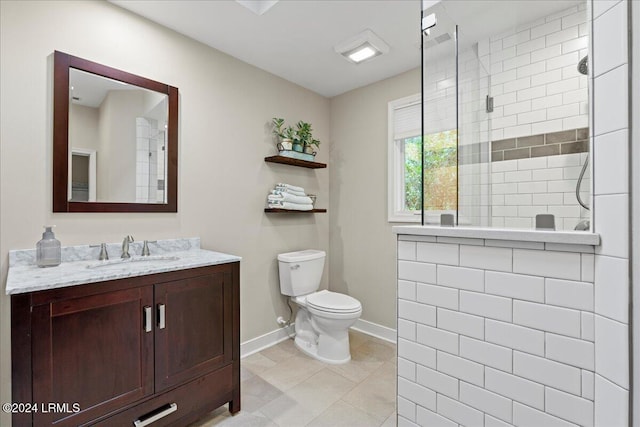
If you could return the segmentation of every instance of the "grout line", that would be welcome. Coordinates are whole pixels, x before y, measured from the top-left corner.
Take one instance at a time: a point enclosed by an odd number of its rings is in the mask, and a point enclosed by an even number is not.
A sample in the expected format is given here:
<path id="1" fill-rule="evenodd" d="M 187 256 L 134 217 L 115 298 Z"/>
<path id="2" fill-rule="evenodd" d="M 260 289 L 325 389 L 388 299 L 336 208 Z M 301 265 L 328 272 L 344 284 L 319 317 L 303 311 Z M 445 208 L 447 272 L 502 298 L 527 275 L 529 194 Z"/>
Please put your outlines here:
<path id="1" fill-rule="evenodd" d="M 596 312 L 595 311 L 593 312 L 594 318 L 594 322 L 595 320 L 595 316 L 598 316 L 609 321 L 614 322 L 619 325 L 622 326 L 630 328 L 630 323 L 625 323 L 621 321 Z"/>

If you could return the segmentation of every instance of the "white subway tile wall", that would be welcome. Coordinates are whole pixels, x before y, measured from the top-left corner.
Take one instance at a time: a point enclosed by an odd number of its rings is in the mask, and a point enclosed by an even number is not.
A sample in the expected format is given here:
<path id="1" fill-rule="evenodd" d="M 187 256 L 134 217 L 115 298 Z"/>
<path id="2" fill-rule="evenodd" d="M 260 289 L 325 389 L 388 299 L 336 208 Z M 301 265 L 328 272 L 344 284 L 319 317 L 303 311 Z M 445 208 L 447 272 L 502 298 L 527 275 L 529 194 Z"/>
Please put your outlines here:
<path id="1" fill-rule="evenodd" d="M 629 409 L 628 400 L 628 391 L 614 384 L 601 375 L 595 374 L 595 425 L 600 426 L 625 426 L 629 425 L 628 418 Z"/>
<path id="2" fill-rule="evenodd" d="M 594 384 L 595 406 L 594 425 L 629 425 L 629 320 L 628 316 L 629 296 L 628 276 L 629 254 L 629 183 L 628 178 L 629 136 L 628 95 L 630 91 L 628 76 L 629 65 L 628 52 L 628 13 L 630 0 L 593 1 L 593 57 L 594 115 L 593 119 L 595 195 L 594 200 L 594 231 L 600 234 L 602 243 L 595 251 L 595 311 L 593 332 L 595 348 L 595 375 Z"/>
<path id="3" fill-rule="evenodd" d="M 595 289 L 596 313 L 625 324 L 629 324 L 629 263 L 628 259 L 599 255 L 596 260 L 595 267 Z"/>
<path id="4" fill-rule="evenodd" d="M 587 157 L 587 152 L 491 162 L 492 176 L 491 192 L 494 196 L 494 204 L 491 210 L 491 225 L 496 226 L 505 226 L 509 224 L 523 228 L 535 228 L 535 214 L 554 214 L 556 230 L 573 230 L 580 220 L 589 219 L 589 211 L 579 206 L 576 197 L 575 192 L 578 176 Z M 590 190 L 591 185 L 590 168 L 587 167 L 580 188 L 581 199 L 586 203 L 590 203 Z"/>
<path id="5" fill-rule="evenodd" d="M 164 177 L 164 144 L 165 132 L 159 128 L 159 121 L 150 118 L 138 117 L 136 123 L 136 203 L 153 203 L 165 201 L 165 191 L 166 185 L 165 180 L 161 179 L 160 185 L 158 177 Z"/>
<path id="6" fill-rule="evenodd" d="M 461 148 L 476 144 L 480 153 L 490 148 L 492 141 L 589 127 L 587 77 L 577 72 L 577 63 L 588 53 L 587 9 L 585 3 L 478 42 L 479 62 L 474 52 L 460 52 L 460 104 L 459 135 Z M 556 153 L 557 146 L 536 147 L 524 149 L 527 155 L 541 155 L 530 159 L 491 162 L 480 154 L 472 158 L 470 165 L 466 154 L 462 155 L 458 170 L 459 184 L 459 198 L 458 211 L 460 224 L 514 228 L 534 228 L 536 214 L 555 214 L 556 230 L 572 230 L 581 220 L 589 218 L 589 212 L 578 205 L 574 192 L 580 168 L 586 159 L 586 153 Z M 424 116 L 438 123 L 442 122 L 443 109 L 433 101 Z M 581 188 L 581 197 L 587 202 L 590 198 L 590 178 L 588 169 Z M 494 111 L 488 115 L 485 111 L 484 97 L 488 92 L 494 97 Z M 440 61 L 436 68 L 446 70 L 437 75 L 444 80 L 450 76 L 450 65 Z M 431 116 L 429 108 L 441 111 Z M 612 61 L 620 61 L 614 51 Z M 491 88 L 487 85 L 490 76 Z"/>
<path id="7" fill-rule="evenodd" d="M 577 424 L 587 427 L 593 427 L 594 423 L 593 416 L 593 401 L 552 389 L 548 389 L 545 396 L 545 404 L 546 412 Z"/>
<path id="8" fill-rule="evenodd" d="M 544 332 L 508 323 L 488 319 L 485 321 L 486 341 L 510 348 L 541 356 L 545 356 L 545 336 Z"/>
<path id="9" fill-rule="evenodd" d="M 411 257 L 398 262 L 413 261 L 426 267 L 409 270 L 416 284 L 416 305 L 398 307 L 400 337 L 398 367 L 404 390 L 409 382 L 419 386 L 412 401 L 406 414 L 399 412 L 398 426 L 466 424 L 492 426 L 516 425 L 545 426 L 603 425 L 622 426 L 629 424 L 628 301 L 629 191 L 626 161 L 629 150 L 627 14 L 630 0 L 590 1 L 594 23 L 589 64 L 593 86 L 593 123 L 588 123 L 588 80 L 576 72 L 577 61 L 586 55 L 590 22 L 586 22 L 586 3 L 477 44 L 479 57 L 490 74 L 494 104 L 490 130 L 483 115 L 485 79 L 476 77 L 474 82 L 461 75 L 462 98 L 461 143 L 486 143 L 497 140 L 590 127 L 593 134 L 594 230 L 601 235 L 602 246 L 591 248 L 489 240 L 464 241 L 426 236 L 399 236 L 399 240 L 438 243 L 421 253 L 421 257 L 432 257 L 433 265 Z M 523 159 L 460 165 L 460 218 L 469 224 L 532 228 L 534 213 L 554 213 L 557 229 L 570 230 L 589 214 L 575 205 L 575 185 L 587 153 L 575 153 Z M 512 251 L 512 267 L 506 271 L 468 262 L 469 251 L 460 252 L 460 244 L 504 248 Z M 458 355 L 417 342 L 418 323 L 458 335 Z M 486 315 L 482 308 L 469 308 L 475 294 L 511 300 L 511 320 Z M 416 373 L 419 367 L 450 377 L 439 382 L 458 383 L 458 399 L 418 383 Z M 455 106 L 448 101 L 444 110 L 432 103 L 435 121 L 454 116 Z M 441 245 L 458 246 L 458 261 L 466 265 L 455 264 L 455 249 L 447 248 L 447 255 L 427 253 Z M 591 178 L 588 171 L 579 193 L 586 202 L 590 197 Z M 461 53 L 461 71 L 473 73 L 475 64 Z M 420 306 L 430 315 L 419 323 L 411 313 Z M 511 353 L 511 369 L 499 351 L 490 352 L 497 347 Z M 511 420 L 501 406 L 503 399 L 511 406 Z M 469 345 L 479 347 L 477 355 L 469 356 Z M 452 90 L 439 87 L 451 102 Z M 431 286 L 419 298 L 421 284 Z M 441 81 L 453 75 L 442 72 Z"/>
<path id="10" fill-rule="evenodd" d="M 568 9 L 560 13 L 521 27 L 514 31 L 479 42 L 480 59 L 487 69 L 503 71 L 491 75 L 492 93 L 497 95 L 494 100 L 494 108 L 502 108 L 502 117 L 491 116 L 492 140 L 565 130 L 588 126 L 588 115 L 586 105 L 588 101 L 586 78 L 577 71 L 577 62 L 587 54 L 589 34 L 579 29 L 587 23 L 586 3 Z"/>
<path id="11" fill-rule="evenodd" d="M 606 378 L 611 382 L 627 390 L 629 389 L 629 370 L 628 357 L 629 353 L 628 338 L 629 332 L 628 325 L 612 320 L 600 315 L 596 315 L 595 322 L 595 341 L 596 373 Z"/>
<path id="12" fill-rule="evenodd" d="M 418 406 L 417 419 L 418 425 L 423 426 L 429 426 L 452 427 L 458 427 L 458 424 L 431 411 Z M 402 425 L 399 422 L 398 426 Z"/>
<path id="13" fill-rule="evenodd" d="M 415 275 L 409 281 L 404 274 L 398 281 L 399 293 L 398 318 L 399 425 L 560 425 L 595 425 L 594 398 L 598 394 L 597 363 L 605 364 L 604 370 L 611 378 L 605 387 L 616 387 L 625 377 L 624 367 L 613 367 L 615 353 L 607 353 L 596 363 L 597 350 L 594 341 L 601 333 L 609 336 L 608 341 L 615 340 L 627 330 L 616 328 L 617 321 L 598 322 L 594 317 L 594 249 L 589 246 L 577 246 L 585 252 L 565 251 L 568 247 L 521 249 L 500 241 L 477 239 L 472 247 L 467 240 L 430 243 L 409 240 L 412 236 L 403 236 L 398 263 L 423 264 L 424 268 L 414 266 Z M 416 245 L 419 261 L 411 261 L 415 252 L 411 245 Z"/>

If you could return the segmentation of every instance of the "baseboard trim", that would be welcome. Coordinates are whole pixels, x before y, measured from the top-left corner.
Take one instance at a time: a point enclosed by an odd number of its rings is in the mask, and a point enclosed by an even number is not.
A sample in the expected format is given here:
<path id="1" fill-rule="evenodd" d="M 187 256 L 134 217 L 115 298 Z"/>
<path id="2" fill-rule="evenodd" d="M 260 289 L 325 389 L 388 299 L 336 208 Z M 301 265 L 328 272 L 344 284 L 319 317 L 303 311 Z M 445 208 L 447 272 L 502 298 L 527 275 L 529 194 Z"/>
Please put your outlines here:
<path id="1" fill-rule="evenodd" d="M 281 328 L 241 343 L 240 348 L 240 354 L 241 358 L 244 358 L 265 349 L 275 345 L 285 340 L 294 335 L 295 331 L 294 323 L 284 328 Z"/>
<path id="2" fill-rule="evenodd" d="M 258 352 L 275 345 L 291 337 L 295 334 L 295 326 L 293 324 L 287 327 L 278 329 L 241 343 L 240 348 L 241 359 Z M 369 321 L 358 319 L 351 329 L 395 344 L 397 333 L 395 329 L 389 328 Z"/>
<path id="3" fill-rule="evenodd" d="M 394 329 L 361 319 L 358 319 L 351 329 L 361 332 L 386 341 L 396 344 L 397 331 Z"/>

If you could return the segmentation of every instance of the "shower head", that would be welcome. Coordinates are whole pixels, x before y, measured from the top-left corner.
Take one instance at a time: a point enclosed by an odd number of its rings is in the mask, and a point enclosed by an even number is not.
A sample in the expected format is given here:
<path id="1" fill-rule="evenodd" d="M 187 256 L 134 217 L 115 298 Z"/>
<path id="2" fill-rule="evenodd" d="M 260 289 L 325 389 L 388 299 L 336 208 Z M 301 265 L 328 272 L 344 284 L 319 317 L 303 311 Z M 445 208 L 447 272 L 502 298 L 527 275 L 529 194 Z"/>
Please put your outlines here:
<path id="1" fill-rule="evenodd" d="M 578 70 L 580 74 L 587 75 L 588 73 L 588 56 L 586 56 L 580 60 L 577 67 Z"/>

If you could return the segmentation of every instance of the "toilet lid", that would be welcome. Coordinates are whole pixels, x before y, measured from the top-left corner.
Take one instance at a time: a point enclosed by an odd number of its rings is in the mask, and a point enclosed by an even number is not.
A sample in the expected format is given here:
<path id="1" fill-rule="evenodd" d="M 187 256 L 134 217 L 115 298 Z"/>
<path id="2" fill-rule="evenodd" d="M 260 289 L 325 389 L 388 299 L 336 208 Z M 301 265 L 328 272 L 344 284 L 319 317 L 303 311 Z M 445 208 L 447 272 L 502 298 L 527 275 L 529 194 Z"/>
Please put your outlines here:
<path id="1" fill-rule="evenodd" d="M 362 309 L 361 303 L 356 299 L 347 295 L 323 290 L 307 297 L 307 305 L 322 311 L 341 312 L 356 312 Z"/>

